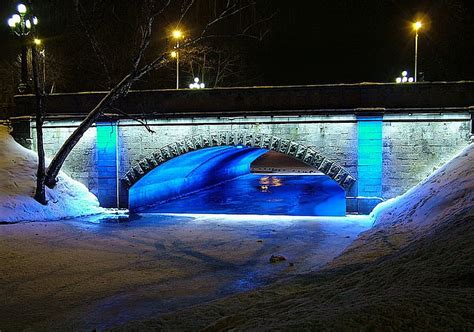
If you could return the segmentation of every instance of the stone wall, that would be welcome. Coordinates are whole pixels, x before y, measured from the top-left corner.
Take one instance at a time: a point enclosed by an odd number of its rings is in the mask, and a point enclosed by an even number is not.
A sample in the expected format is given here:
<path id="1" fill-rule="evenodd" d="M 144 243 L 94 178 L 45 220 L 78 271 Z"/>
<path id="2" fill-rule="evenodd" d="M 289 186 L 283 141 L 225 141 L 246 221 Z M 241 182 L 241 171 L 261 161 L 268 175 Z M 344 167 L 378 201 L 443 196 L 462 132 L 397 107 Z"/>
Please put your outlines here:
<path id="1" fill-rule="evenodd" d="M 84 184 L 93 193 L 98 196 L 98 179 L 96 145 L 97 138 L 96 135 L 96 128 L 92 126 L 85 134 L 67 158 L 62 170 L 74 179 Z M 47 123 L 44 132 L 44 145 L 46 158 L 51 159 L 67 138 L 74 130 L 78 123 L 54 123 L 54 127 L 51 127 L 51 123 Z M 36 132 L 34 127 L 32 131 L 33 143 L 33 148 L 36 152 Z"/>
<path id="2" fill-rule="evenodd" d="M 437 122 L 433 121 L 421 122 L 383 122 L 383 156 L 382 193 L 383 198 L 391 198 L 402 194 L 428 176 L 436 169 L 440 167 L 466 146 L 470 141 L 470 121 L 448 122 Z"/>

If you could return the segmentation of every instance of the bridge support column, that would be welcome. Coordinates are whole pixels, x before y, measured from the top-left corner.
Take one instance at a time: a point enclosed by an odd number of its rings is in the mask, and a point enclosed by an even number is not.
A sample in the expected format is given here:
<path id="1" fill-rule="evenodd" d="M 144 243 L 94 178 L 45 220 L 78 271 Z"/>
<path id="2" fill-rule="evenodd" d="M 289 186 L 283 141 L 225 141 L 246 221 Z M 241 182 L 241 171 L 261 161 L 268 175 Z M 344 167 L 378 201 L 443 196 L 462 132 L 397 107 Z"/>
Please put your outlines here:
<path id="1" fill-rule="evenodd" d="M 102 207 L 118 207 L 118 192 L 119 188 L 118 175 L 118 160 L 117 155 L 118 127 L 116 122 L 98 122 L 96 125 L 97 134 L 96 143 L 97 158 L 98 186 L 97 196 Z"/>
<path id="2" fill-rule="evenodd" d="M 382 148 L 383 144 L 382 133 L 382 115 L 373 115 L 369 116 L 357 116 L 358 132 L 358 168 L 357 195 L 358 213 L 370 213 L 375 206 L 382 201 Z"/>

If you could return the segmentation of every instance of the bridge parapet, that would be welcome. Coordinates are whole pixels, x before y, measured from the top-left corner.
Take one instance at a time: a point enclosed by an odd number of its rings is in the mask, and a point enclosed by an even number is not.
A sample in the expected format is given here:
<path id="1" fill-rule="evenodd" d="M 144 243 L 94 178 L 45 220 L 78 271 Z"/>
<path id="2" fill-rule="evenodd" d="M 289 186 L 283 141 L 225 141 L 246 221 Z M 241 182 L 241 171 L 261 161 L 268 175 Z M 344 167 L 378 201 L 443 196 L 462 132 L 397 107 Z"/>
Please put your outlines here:
<path id="1" fill-rule="evenodd" d="M 157 118 L 256 115 L 293 115 L 354 114 L 355 110 L 362 115 L 367 114 L 367 109 L 376 108 L 384 109 L 386 113 L 431 112 L 465 110 L 474 104 L 474 81 L 464 81 L 462 82 L 427 82 L 412 84 L 372 83 L 272 87 L 221 88 L 193 90 L 189 89 L 175 90 L 156 90 L 132 91 L 123 99 L 119 101 L 115 107 L 128 114 Z M 54 93 L 48 96 L 47 112 L 49 116 L 80 117 L 89 112 L 108 92 Z M 35 102 L 33 95 L 15 96 L 16 116 L 33 115 Z"/>

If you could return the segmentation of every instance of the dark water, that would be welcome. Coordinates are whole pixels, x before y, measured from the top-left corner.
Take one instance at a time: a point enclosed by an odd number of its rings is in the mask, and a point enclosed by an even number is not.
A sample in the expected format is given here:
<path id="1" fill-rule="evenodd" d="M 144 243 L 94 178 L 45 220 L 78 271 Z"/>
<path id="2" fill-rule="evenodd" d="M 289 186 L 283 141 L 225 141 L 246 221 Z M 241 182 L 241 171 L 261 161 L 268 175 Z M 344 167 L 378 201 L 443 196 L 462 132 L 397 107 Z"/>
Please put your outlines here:
<path id="1" fill-rule="evenodd" d="M 248 174 L 204 190 L 192 193 L 185 196 L 156 205 L 142 212 L 183 213 L 216 214 L 248 214 L 318 216 L 345 216 L 345 191 L 329 177 L 322 175 L 288 175 L 266 174 Z"/>

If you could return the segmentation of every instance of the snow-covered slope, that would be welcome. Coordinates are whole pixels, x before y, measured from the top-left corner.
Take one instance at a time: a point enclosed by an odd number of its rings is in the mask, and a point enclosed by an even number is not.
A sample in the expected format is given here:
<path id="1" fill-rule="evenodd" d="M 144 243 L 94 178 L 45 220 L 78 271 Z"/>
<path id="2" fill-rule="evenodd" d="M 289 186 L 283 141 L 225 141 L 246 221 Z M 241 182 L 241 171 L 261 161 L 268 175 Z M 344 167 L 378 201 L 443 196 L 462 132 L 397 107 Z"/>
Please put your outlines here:
<path id="1" fill-rule="evenodd" d="M 354 263 L 367 262 L 395 251 L 418 239 L 431 233 L 444 224 L 456 221 L 460 217 L 467 217 L 474 216 L 474 144 L 470 144 L 454 158 L 423 181 L 399 197 L 386 201 L 375 208 L 371 215 L 375 225 L 369 230 L 360 235 L 358 239 L 329 266 L 333 267 Z"/>
<path id="2" fill-rule="evenodd" d="M 55 189 L 51 190 L 47 188 L 47 194 L 48 206 L 42 206 L 31 197 L 35 189 L 35 176 L 37 165 L 37 157 L 36 153 L 23 147 L 13 140 L 6 126 L 0 126 L 0 222 L 47 220 L 58 219 L 99 213 L 103 211 L 99 206 L 97 198 L 82 184 L 73 180 L 64 173 L 59 173 L 59 182 Z"/>

